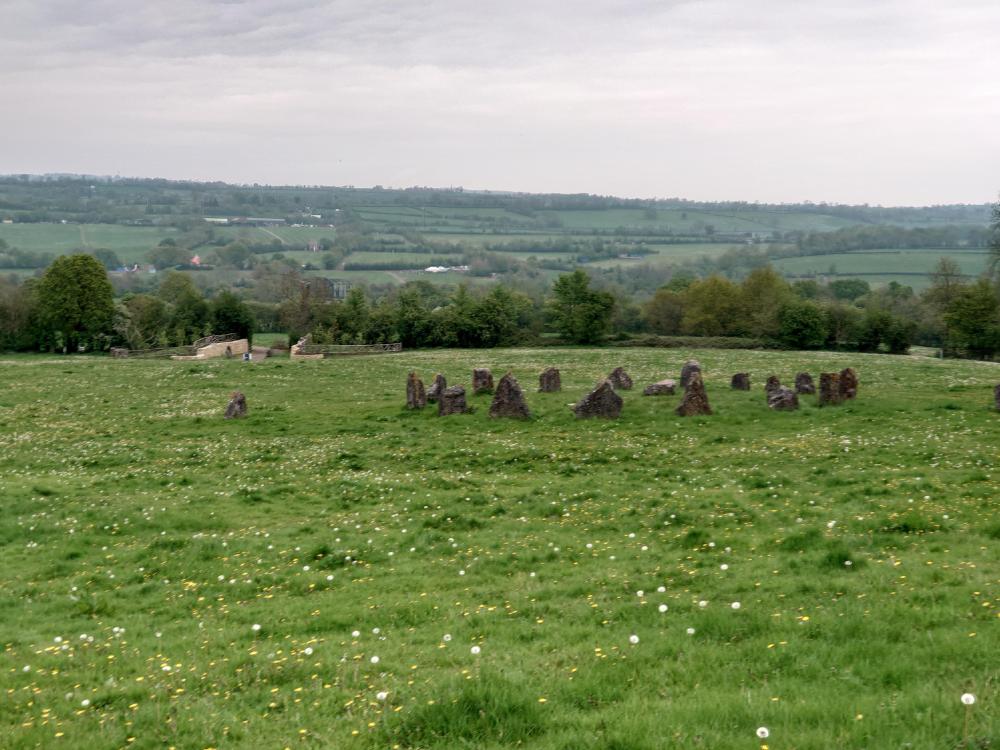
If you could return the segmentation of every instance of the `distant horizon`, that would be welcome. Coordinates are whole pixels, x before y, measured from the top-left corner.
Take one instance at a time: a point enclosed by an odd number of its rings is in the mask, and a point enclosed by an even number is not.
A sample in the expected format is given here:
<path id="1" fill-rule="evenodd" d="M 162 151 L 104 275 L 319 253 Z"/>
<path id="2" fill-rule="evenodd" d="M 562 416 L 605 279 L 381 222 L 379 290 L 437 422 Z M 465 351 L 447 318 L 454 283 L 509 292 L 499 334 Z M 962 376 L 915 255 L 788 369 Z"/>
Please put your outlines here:
<path id="1" fill-rule="evenodd" d="M 475 187 L 460 185 L 441 186 L 426 184 L 417 184 L 402 186 L 392 186 L 377 183 L 370 185 L 250 181 L 246 182 L 215 178 L 200 178 L 170 177 L 162 175 L 129 175 L 94 172 L 74 172 L 54 170 L 42 172 L 27 171 L 0 173 L 0 179 L 29 178 L 82 179 L 90 178 L 104 180 L 130 181 L 159 180 L 178 183 L 211 185 L 220 184 L 240 188 L 254 188 L 368 190 L 382 189 L 388 191 L 422 190 L 462 192 L 484 194 L 536 196 L 543 195 L 584 195 L 623 200 L 730 204 L 735 203 L 772 206 L 829 206 L 883 208 L 887 209 L 930 208 L 941 206 L 987 206 L 1000 205 L 1000 198 L 982 201 L 955 201 L 940 203 L 912 204 L 887 204 L 868 202 L 844 202 L 808 199 L 775 202 L 742 198 L 694 198 L 682 196 L 662 196 L 628 195 L 606 192 L 597 192 L 577 190 L 565 191 L 541 191 Z"/>

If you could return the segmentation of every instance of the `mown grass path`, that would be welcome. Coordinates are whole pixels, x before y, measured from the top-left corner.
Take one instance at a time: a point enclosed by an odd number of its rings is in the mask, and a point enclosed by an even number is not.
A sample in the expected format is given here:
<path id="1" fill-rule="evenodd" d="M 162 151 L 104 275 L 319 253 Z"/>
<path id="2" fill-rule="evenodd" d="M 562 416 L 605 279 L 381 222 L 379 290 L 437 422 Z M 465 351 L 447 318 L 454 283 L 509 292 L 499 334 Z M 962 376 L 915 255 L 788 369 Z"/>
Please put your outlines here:
<path id="1" fill-rule="evenodd" d="M 0 712 L 0 748 L 268 748 L 760 748 L 756 728 L 769 728 L 768 748 L 984 748 L 999 743 L 1000 415 L 989 408 L 999 369 L 975 363 L 868 355 L 711 351 L 544 349 L 422 352 L 299 363 L 117 361 L 103 358 L 12 357 L 0 360 Z M 536 415 L 530 422 L 491 421 L 486 396 L 471 398 L 477 413 L 444 418 L 403 410 L 406 372 L 468 384 L 473 366 L 516 373 Z M 851 364 L 861 376 L 860 398 L 844 407 L 819 409 L 808 396 L 796 413 L 771 413 L 761 391 L 766 376 L 835 370 Z M 680 419 L 672 413 L 680 397 L 643 398 L 641 386 L 671 375 L 692 355 L 702 360 L 714 417 Z M 618 364 L 637 381 L 618 422 L 579 422 L 566 407 Z M 536 394 L 537 374 L 550 364 L 562 368 L 563 393 Z M 251 415 L 244 421 L 221 420 L 230 391 L 246 392 Z M 749 370 L 753 391 L 729 391 L 729 376 Z M 967 691 L 978 697 L 968 709 L 958 698 Z"/>

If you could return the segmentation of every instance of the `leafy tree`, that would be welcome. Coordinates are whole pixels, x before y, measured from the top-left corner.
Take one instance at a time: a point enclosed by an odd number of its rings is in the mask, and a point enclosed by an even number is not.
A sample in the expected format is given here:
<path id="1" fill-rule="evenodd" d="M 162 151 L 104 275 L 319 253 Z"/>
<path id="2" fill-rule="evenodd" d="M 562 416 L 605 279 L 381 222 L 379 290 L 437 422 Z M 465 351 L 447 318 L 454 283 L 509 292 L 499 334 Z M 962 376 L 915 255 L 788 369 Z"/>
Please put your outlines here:
<path id="1" fill-rule="evenodd" d="M 870 291 L 870 286 L 868 282 L 860 279 L 838 279 L 829 283 L 828 288 L 835 298 L 839 300 L 849 301 L 853 301 L 866 294 Z"/>
<path id="2" fill-rule="evenodd" d="M 590 289 L 590 278 L 583 270 L 578 269 L 572 273 L 561 275 L 553 285 L 553 296 L 549 302 L 550 316 L 556 328 L 562 336 L 572 343 L 594 343 L 600 341 L 606 333 L 613 309 L 614 299 L 611 294 Z"/>
<path id="3" fill-rule="evenodd" d="M 153 348 L 165 344 L 167 340 L 166 332 L 169 321 L 169 314 L 166 304 L 158 297 L 147 294 L 137 294 L 129 296 L 121 302 L 116 323 L 116 330 L 130 348 L 137 349 Z"/>
<path id="4" fill-rule="evenodd" d="M 340 327 L 343 332 L 346 343 L 367 343 L 367 339 L 371 313 L 364 290 L 360 287 L 355 286 L 350 288 L 338 316 Z"/>
<path id="5" fill-rule="evenodd" d="M 87 254 L 59 256 L 47 269 L 38 286 L 38 303 L 43 323 L 50 332 L 58 335 L 65 351 L 74 352 L 82 345 L 88 345 L 93 348 L 106 336 L 111 333 L 114 313 L 113 290 L 105 269 L 97 259 Z"/>
<path id="6" fill-rule="evenodd" d="M 244 270 L 249 269 L 253 266 L 253 254 L 247 246 L 241 242 L 236 241 L 228 244 L 220 248 L 215 251 L 220 264 L 227 267 Z"/>
<path id="7" fill-rule="evenodd" d="M 970 356 L 978 358 L 988 358 L 1000 351 L 1000 307 L 995 289 L 987 279 L 981 279 L 976 283 L 967 287 L 954 299 L 945 315 L 945 319 L 950 330 L 953 342 L 957 347 L 966 351 Z"/>
<path id="8" fill-rule="evenodd" d="M 990 226 L 990 239 L 989 243 L 990 255 L 990 263 L 989 268 L 991 273 L 995 274 L 1000 266 L 1000 201 L 993 206 L 992 215 L 992 222 Z"/>
<path id="9" fill-rule="evenodd" d="M 741 284 L 741 326 L 744 332 L 756 337 L 776 337 L 780 332 L 779 312 L 784 304 L 792 299 L 793 294 L 787 282 L 770 265 L 753 270 Z"/>
<path id="10" fill-rule="evenodd" d="M 114 270 L 121 267 L 122 263 L 116 253 L 112 250 L 103 248 L 92 250 L 92 255 L 99 261 L 100 261 L 106 270 Z"/>
<path id="11" fill-rule="evenodd" d="M 7 279 L 0 277 L 0 351 L 7 350 L 24 351 L 35 347 L 40 343 L 43 333 L 40 329 L 39 313 L 36 293 L 37 282 L 33 278 L 19 284 L 14 276 Z"/>
<path id="12" fill-rule="evenodd" d="M 682 330 L 685 334 L 708 336 L 733 335 L 740 332 L 739 324 L 742 296 L 740 287 L 730 281 L 714 274 L 706 279 L 695 282 L 684 292 L 684 315 L 682 321 Z"/>
<path id="13" fill-rule="evenodd" d="M 662 287 L 655 292 L 652 298 L 643 308 L 643 316 L 650 330 L 655 333 L 663 335 L 675 335 L 681 333 L 681 324 L 684 314 L 684 299 L 682 294 L 667 287 Z"/>
<path id="14" fill-rule="evenodd" d="M 190 257 L 188 251 L 177 245 L 173 238 L 168 238 L 163 240 L 151 251 L 147 254 L 147 258 L 158 270 L 162 270 L 188 262 Z"/>
<path id="15" fill-rule="evenodd" d="M 254 320 L 253 315 L 248 306 L 238 297 L 230 291 L 226 290 L 220 293 L 211 303 L 210 322 L 213 333 L 222 334 L 235 333 L 251 342 L 254 329 Z"/>
<path id="16" fill-rule="evenodd" d="M 779 310 L 778 319 L 780 328 L 778 338 L 788 346 L 799 349 L 817 349 L 823 346 L 827 338 L 827 320 L 823 310 L 814 303 L 802 300 L 793 300 L 785 303 Z"/>

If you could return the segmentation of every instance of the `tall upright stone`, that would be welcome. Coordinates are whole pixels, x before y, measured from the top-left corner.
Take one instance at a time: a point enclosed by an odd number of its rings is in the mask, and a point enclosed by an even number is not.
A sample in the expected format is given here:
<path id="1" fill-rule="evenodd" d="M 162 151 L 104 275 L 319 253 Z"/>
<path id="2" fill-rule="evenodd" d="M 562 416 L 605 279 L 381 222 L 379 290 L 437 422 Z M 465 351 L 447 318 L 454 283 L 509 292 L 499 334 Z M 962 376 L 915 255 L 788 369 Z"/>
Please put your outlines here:
<path id="1" fill-rule="evenodd" d="M 797 410 L 799 407 L 798 397 L 794 390 L 785 386 L 779 386 L 768 394 L 767 403 L 769 408 L 773 410 L 786 411 Z"/>
<path id="2" fill-rule="evenodd" d="M 593 390 L 573 406 L 571 407 L 577 418 L 591 418 L 595 417 L 613 419 L 620 417 L 623 404 L 622 398 L 616 393 L 614 388 L 608 380 L 603 380 Z"/>
<path id="3" fill-rule="evenodd" d="M 735 390 L 748 391 L 751 389 L 749 374 L 744 372 L 733 374 L 731 381 L 731 388 Z"/>
<path id="4" fill-rule="evenodd" d="M 427 397 L 423 383 L 417 376 L 415 372 L 411 371 L 408 375 L 406 389 L 407 409 L 422 409 L 426 407 L 427 403 Z"/>
<path id="5" fill-rule="evenodd" d="M 712 411 L 709 405 L 705 388 L 700 371 L 695 371 L 690 374 L 688 382 L 681 404 L 677 407 L 676 412 L 679 416 L 711 415 Z"/>
<path id="6" fill-rule="evenodd" d="M 859 383 L 856 372 L 852 368 L 848 367 L 843 370 L 839 373 L 840 377 L 840 389 L 842 397 L 846 400 L 852 400 L 856 397 Z"/>
<path id="7" fill-rule="evenodd" d="M 508 372 L 499 380 L 489 412 L 489 416 L 493 418 L 511 418 L 526 419 L 531 417 L 530 411 L 525 401 L 523 392 L 513 374 Z"/>
<path id="8" fill-rule="evenodd" d="M 997 410 L 1000 411 L 1000 384 L 996 385 L 994 390 L 995 404 Z"/>
<path id="9" fill-rule="evenodd" d="M 686 389 L 692 376 L 696 372 L 701 374 L 701 367 L 699 361 L 691 359 L 687 361 L 682 367 L 680 378 L 680 386 Z"/>
<path id="10" fill-rule="evenodd" d="M 468 413 L 471 410 L 467 407 L 465 389 L 461 386 L 451 386 L 442 391 L 438 399 L 438 416 L 444 416 L 454 414 Z"/>
<path id="11" fill-rule="evenodd" d="M 769 398 L 773 392 L 782 387 L 779 379 L 776 375 L 772 375 L 767 378 L 764 388 L 767 398 Z"/>
<path id="12" fill-rule="evenodd" d="M 487 368 L 477 368 L 472 370 L 472 385 L 473 395 L 477 395 L 483 393 L 492 393 L 494 390 L 494 382 L 492 372 Z"/>
<path id="13" fill-rule="evenodd" d="M 633 382 L 631 378 L 622 367 L 616 367 L 610 374 L 607 379 L 616 390 L 630 390 L 633 386 Z"/>
<path id="14" fill-rule="evenodd" d="M 807 372 L 801 372 L 796 375 L 795 382 L 795 389 L 797 394 L 802 395 L 808 395 L 815 394 L 816 388 L 811 374 Z"/>
<path id="15" fill-rule="evenodd" d="M 233 419 L 246 417 L 247 411 L 247 406 L 245 397 L 242 392 L 236 391 L 231 394 L 231 399 L 228 404 L 224 414 L 224 419 Z"/>
<path id="16" fill-rule="evenodd" d="M 549 367 L 540 374 L 539 379 L 539 392 L 559 392 L 561 389 L 561 378 L 560 369 L 553 367 Z"/>
<path id="17" fill-rule="evenodd" d="M 838 405 L 843 402 L 843 396 L 841 390 L 839 373 L 820 373 L 819 406 Z"/>
<path id="18" fill-rule="evenodd" d="M 446 390 L 447 386 L 446 379 L 442 374 L 437 373 L 431 385 L 426 392 L 426 398 L 429 403 L 433 403 L 438 401 L 442 393 Z"/>

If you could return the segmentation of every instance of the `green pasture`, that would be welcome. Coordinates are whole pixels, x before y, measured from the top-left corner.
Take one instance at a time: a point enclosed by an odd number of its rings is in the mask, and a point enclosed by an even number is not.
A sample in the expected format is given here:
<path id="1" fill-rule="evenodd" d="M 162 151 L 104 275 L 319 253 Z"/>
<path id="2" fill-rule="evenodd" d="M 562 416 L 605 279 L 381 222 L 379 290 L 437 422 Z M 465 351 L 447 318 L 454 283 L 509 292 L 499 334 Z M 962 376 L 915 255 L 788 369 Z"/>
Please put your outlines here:
<path id="1" fill-rule="evenodd" d="M 92 357 L 20 356 L 0 359 L 0 675 L 0 748 L 271 748 L 633 750 L 672 748 L 913 748 L 989 748 L 1000 740 L 1000 578 L 1000 414 L 990 408 L 1000 368 L 984 363 L 836 353 L 551 348 L 532 350 L 420 351 L 306 362 L 146 361 Z M 489 395 L 470 396 L 475 413 L 448 417 L 403 408 L 407 372 L 469 386 L 470 369 L 482 366 L 517 374 L 534 416 L 525 422 L 489 419 Z M 761 388 L 766 376 L 835 370 L 855 366 L 861 383 L 856 402 L 822 409 L 807 395 L 796 413 L 769 412 Z M 679 396 L 642 397 L 643 385 L 676 374 L 691 355 L 702 361 L 713 416 L 675 417 Z M 636 379 L 619 421 L 576 421 L 567 407 L 617 365 Z M 537 374 L 548 365 L 561 368 L 563 392 L 537 394 Z M 232 390 L 245 392 L 250 414 L 243 421 L 221 419 Z M 737 370 L 751 373 L 753 391 L 731 391 L 728 378 Z"/>
<path id="2" fill-rule="evenodd" d="M 893 279 L 910 279 L 902 283 L 921 288 L 929 284 L 929 275 L 943 256 L 955 261 L 963 274 L 974 277 L 986 270 L 988 255 L 986 251 L 962 251 L 950 249 L 928 249 L 924 250 L 876 250 L 789 258 L 778 260 L 773 263 L 776 270 L 789 275 L 808 276 L 846 275 L 869 278 L 879 283 L 886 283 Z"/>
<path id="3" fill-rule="evenodd" d="M 34 252 L 50 252 L 58 255 L 72 252 L 76 250 L 105 248 L 115 251 L 123 262 L 141 262 L 152 248 L 161 240 L 175 234 L 177 230 L 170 227 L 138 227 L 109 224 L 16 223 L 12 224 L 0 224 L 0 237 L 11 246 Z"/>

